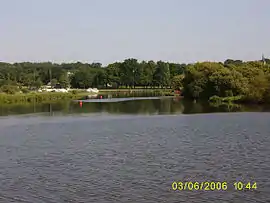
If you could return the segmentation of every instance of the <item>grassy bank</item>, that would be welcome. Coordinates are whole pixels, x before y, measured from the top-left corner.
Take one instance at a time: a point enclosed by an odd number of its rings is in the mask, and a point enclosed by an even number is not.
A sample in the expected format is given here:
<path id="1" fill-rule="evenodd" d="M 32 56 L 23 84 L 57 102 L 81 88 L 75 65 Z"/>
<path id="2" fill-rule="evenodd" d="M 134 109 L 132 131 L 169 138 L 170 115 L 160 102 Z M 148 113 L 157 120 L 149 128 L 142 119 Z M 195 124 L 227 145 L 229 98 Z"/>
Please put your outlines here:
<path id="1" fill-rule="evenodd" d="M 160 96 L 174 96 L 174 93 L 169 89 L 101 89 L 99 93 L 100 94 L 121 94 L 125 93 L 130 94 L 128 93 L 141 94 L 146 94 Z"/>
<path id="2" fill-rule="evenodd" d="M 107 92 L 157 92 L 155 91 L 163 92 L 172 91 L 169 89 L 152 89 L 148 88 L 150 89 L 140 88 L 133 89 L 127 88 L 122 88 L 120 89 L 100 89 L 100 93 Z"/>
<path id="3" fill-rule="evenodd" d="M 58 93 L 55 92 L 51 93 L 37 93 L 17 94 L 5 94 L 1 93 L 0 96 L 0 103 L 10 104 L 15 103 L 22 103 L 41 102 L 39 103 L 46 102 L 57 101 L 73 99 L 79 99 L 88 95 L 90 94 L 88 93 Z"/>
<path id="4" fill-rule="evenodd" d="M 245 96 L 241 96 L 223 97 L 214 96 L 209 99 L 209 101 L 210 103 L 218 105 L 219 104 L 234 104 L 251 105 L 265 105 L 269 104 L 269 101 L 267 100 L 262 100 L 264 99 L 258 100 L 260 99 L 255 100 L 254 98 L 250 98 Z"/>
<path id="5" fill-rule="evenodd" d="M 52 92 L 50 93 L 24 93 L 10 94 L 0 93 L 0 104 L 7 104 L 26 103 L 36 102 L 40 103 L 57 101 L 75 99 L 81 99 L 90 94 L 92 93 L 84 92 L 78 92 L 74 91 L 67 93 Z M 110 94 L 121 94 L 128 93 L 141 95 L 162 96 L 174 96 L 174 94 L 171 90 L 165 89 L 112 89 L 103 89 L 98 93 L 103 95 Z"/>
<path id="6" fill-rule="evenodd" d="M 240 103 L 238 102 L 242 101 L 242 96 L 239 96 L 225 97 L 214 96 L 210 98 L 209 101 L 211 103 L 221 104 L 224 103 Z"/>

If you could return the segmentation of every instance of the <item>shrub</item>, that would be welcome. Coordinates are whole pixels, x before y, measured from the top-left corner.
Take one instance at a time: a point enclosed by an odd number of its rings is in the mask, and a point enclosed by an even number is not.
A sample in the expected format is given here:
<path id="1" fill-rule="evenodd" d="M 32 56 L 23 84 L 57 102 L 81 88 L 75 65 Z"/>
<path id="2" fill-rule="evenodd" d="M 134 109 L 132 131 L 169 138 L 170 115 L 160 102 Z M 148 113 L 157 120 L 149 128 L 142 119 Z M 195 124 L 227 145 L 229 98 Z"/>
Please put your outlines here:
<path id="1" fill-rule="evenodd" d="M 24 94 L 31 92 L 27 89 L 23 88 L 22 90 L 21 88 L 22 93 L 26 93 Z"/>
<path id="2" fill-rule="evenodd" d="M 9 85 L 4 85 L 0 88 L 1 92 L 9 94 L 14 94 L 18 92 L 19 92 L 19 88 L 17 86 Z"/>

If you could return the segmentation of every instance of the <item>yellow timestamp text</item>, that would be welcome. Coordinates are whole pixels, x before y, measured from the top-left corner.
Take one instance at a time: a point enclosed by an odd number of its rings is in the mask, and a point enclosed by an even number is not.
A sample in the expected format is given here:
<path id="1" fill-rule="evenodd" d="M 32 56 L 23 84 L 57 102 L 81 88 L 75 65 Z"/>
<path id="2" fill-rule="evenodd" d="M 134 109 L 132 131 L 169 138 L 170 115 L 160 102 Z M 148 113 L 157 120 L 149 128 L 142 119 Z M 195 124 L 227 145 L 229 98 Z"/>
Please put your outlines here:
<path id="1" fill-rule="evenodd" d="M 205 191 L 222 190 L 227 190 L 228 187 L 227 182 L 173 182 L 172 185 L 172 189 L 176 191 L 177 190 L 181 190 L 179 191 L 185 190 L 193 191 L 191 190 L 199 191 L 197 190 Z"/>
<path id="2" fill-rule="evenodd" d="M 257 190 L 257 183 L 255 182 L 246 182 L 248 183 L 242 182 L 234 182 L 234 189 L 239 191 L 246 190 Z"/>
<path id="3" fill-rule="evenodd" d="M 180 191 L 186 191 L 184 190 L 192 191 L 225 191 L 229 188 L 227 187 L 230 186 L 236 190 L 238 191 L 247 190 L 256 190 L 257 188 L 257 184 L 255 181 L 254 183 L 250 182 L 245 183 L 241 182 L 234 182 L 234 183 L 229 185 L 227 182 L 183 182 L 176 182 L 176 181 L 172 183 L 172 189 L 175 191 L 179 190 Z"/>

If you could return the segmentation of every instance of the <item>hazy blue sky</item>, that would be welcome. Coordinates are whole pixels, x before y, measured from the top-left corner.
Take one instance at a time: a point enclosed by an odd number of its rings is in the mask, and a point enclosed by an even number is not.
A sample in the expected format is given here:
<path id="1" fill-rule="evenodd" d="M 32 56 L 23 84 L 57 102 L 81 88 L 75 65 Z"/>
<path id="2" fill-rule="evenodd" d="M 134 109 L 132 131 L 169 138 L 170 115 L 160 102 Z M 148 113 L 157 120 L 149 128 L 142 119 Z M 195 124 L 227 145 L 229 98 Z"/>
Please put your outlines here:
<path id="1" fill-rule="evenodd" d="M 191 62 L 208 60 L 219 61 L 229 58 L 248 60 L 260 59 L 262 52 L 266 57 L 270 57 L 270 0 L 0 0 L 1 9 L 0 16 L 0 61 L 14 62 L 21 61 L 42 61 L 65 62 L 77 61 L 88 62 L 98 61 L 104 64 L 132 57 L 141 60 L 160 60 L 180 62 Z"/>

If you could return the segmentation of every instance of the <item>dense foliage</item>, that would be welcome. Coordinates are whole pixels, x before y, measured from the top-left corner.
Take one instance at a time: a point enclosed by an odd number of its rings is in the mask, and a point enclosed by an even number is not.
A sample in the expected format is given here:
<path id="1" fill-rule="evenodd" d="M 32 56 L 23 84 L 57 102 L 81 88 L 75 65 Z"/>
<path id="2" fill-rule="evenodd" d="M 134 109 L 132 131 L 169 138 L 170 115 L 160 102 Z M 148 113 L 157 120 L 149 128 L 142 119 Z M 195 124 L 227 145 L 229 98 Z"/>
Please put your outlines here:
<path id="1" fill-rule="evenodd" d="M 105 88 L 117 88 L 122 87 L 133 88 L 138 86 L 147 88 L 160 87 L 171 87 L 174 89 L 183 89 L 185 97 L 195 99 L 208 99 L 214 96 L 225 97 L 243 96 L 242 98 L 247 101 L 258 102 L 270 101 L 270 60 L 266 58 L 266 63 L 259 61 L 244 62 L 240 60 L 235 60 L 227 59 L 224 63 L 206 62 L 191 64 L 183 64 L 171 63 L 160 61 L 156 62 L 152 61 L 145 61 L 139 62 L 135 59 L 130 58 L 123 61 L 110 64 L 105 67 L 98 63 L 86 64 L 88 63 L 70 63 L 56 64 L 48 62 L 44 63 L 31 63 L 27 62 L 10 64 L 11 63 L 0 63 L 0 91 L 11 94 L 19 89 L 37 89 L 43 85 L 49 84 L 53 86 L 59 83 L 62 87 L 81 88 L 85 89 L 90 87 Z"/>
<path id="2" fill-rule="evenodd" d="M 265 64 L 260 61 L 247 62 L 231 61 L 224 63 L 216 63 L 206 62 L 193 64 L 188 66 L 185 71 L 185 76 L 183 81 L 184 93 L 185 97 L 196 99 L 209 99 L 214 96 L 221 97 L 234 97 L 241 98 L 242 101 L 249 102 L 254 102 L 258 103 L 263 102 L 269 102 L 270 94 L 270 67 L 269 63 Z"/>
<path id="3" fill-rule="evenodd" d="M 92 87 L 105 88 L 109 85 L 117 88 L 120 86 L 131 87 L 138 86 L 149 87 L 158 86 L 163 87 L 170 86 L 170 81 L 174 75 L 182 74 L 186 65 L 182 64 L 169 63 L 160 61 L 156 62 L 151 61 L 147 62 L 145 61 L 139 62 L 135 59 L 127 59 L 121 63 L 117 62 L 104 67 L 99 63 L 95 63 L 89 64 L 77 62 L 77 63 L 64 64 L 42 63 L 31 63 L 27 62 L 10 64 L 8 63 L 0 63 L 0 86 L 5 85 L 15 85 L 38 88 L 42 85 L 46 85 L 50 82 L 52 86 L 58 83 L 65 87 L 71 85 L 72 88 L 85 88 Z"/>

